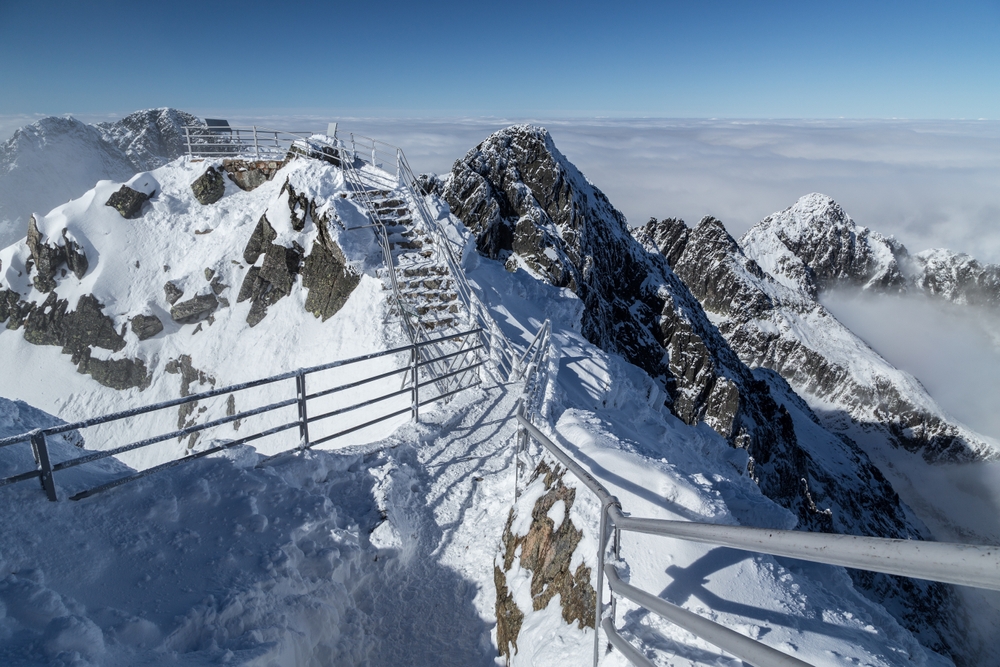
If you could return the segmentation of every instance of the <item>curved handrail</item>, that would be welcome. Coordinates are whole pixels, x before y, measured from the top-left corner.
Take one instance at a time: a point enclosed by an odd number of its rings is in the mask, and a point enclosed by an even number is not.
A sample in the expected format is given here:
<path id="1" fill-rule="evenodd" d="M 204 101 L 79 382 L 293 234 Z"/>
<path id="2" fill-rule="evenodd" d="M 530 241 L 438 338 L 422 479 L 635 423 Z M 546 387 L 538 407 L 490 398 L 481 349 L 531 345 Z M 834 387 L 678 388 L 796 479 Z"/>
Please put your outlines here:
<path id="1" fill-rule="evenodd" d="M 800 667 L 807 664 L 714 622 L 674 606 L 621 580 L 613 564 L 605 562 L 609 536 L 605 526 L 612 526 L 616 534 L 615 545 L 619 543 L 617 534 L 622 531 L 644 533 L 845 567 L 1000 591 L 1000 546 L 985 546 L 769 529 L 626 516 L 617 500 L 606 487 L 534 425 L 521 410 L 515 416 L 522 428 L 597 496 L 602 506 L 598 558 L 597 627 L 614 630 L 613 618 L 604 617 L 602 580 L 606 575 L 612 591 L 668 619 L 707 641 L 754 665 L 775 664 Z M 607 632 L 613 643 L 624 641 L 621 637 Z M 643 658 L 632 662 L 638 665 L 648 664 Z M 630 659 L 639 652 L 623 651 Z M 595 648 L 594 667 L 599 657 Z"/>

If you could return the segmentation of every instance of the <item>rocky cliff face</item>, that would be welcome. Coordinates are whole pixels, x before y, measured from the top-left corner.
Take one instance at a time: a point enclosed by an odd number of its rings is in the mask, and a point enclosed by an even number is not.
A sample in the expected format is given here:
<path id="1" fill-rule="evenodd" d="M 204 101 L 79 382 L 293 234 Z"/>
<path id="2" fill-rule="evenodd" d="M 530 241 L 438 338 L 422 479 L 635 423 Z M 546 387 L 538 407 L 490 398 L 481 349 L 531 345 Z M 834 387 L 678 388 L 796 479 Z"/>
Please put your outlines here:
<path id="1" fill-rule="evenodd" d="M 435 186 L 457 216 L 476 234 L 478 250 L 489 257 L 505 261 L 509 269 L 524 268 L 554 285 L 570 288 L 583 300 L 582 333 L 592 342 L 631 361 L 665 384 L 671 410 L 688 424 L 704 421 L 734 445 L 747 449 L 753 460 L 753 473 L 766 493 L 793 511 L 804 524 L 816 529 L 829 529 L 828 515 L 818 509 L 808 496 L 808 472 L 786 409 L 772 399 L 766 384 L 755 377 L 727 346 L 696 300 L 659 253 L 650 253 L 632 237 L 622 214 L 560 153 L 544 128 L 516 126 L 497 132 L 458 161 L 449 175 Z"/>

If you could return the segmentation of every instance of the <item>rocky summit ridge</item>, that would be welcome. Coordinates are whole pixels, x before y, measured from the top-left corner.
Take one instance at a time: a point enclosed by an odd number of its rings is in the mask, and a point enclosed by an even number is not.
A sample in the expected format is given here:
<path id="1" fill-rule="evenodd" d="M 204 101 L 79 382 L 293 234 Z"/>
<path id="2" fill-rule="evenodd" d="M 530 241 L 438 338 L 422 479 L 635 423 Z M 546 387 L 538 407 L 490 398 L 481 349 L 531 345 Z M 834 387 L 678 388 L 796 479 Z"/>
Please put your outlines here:
<path id="1" fill-rule="evenodd" d="M 776 252 L 759 252 L 760 263 L 749 256 L 716 219 L 708 218 L 693 229 L 673 218 L 630 229 L 622 213 L 561 154 L 545 129 L 523 125 L 499 130 L 458 160 L 446 177 L 425 176 L 425 189 L 439 194 L 476 237 L 479 253 L 576 293 L 582 301 L 581 333 L 591 342 L 638 365 L 663 384 L 670 410 L 689 425 L 703 421 L 735 446 L 748 452 L 748 470 L 765 494 L 794 513 L 801 529 L 910 539 L 930 537 L 928 530 L 903 502 L 867 453 L 845 433 L 830 428 L 796 392 L 853 401 L 854 415 L 878 422 L 897 445 L 921 452 L 929 459 L 972 460 L 991 450 L 972 433 L 947 421 L 918 384 L 883 361 L 867 376 L 849 364 L 850 355 L 863 351 L 862 358 L 878 356 L 824 310 L 815 298 L 822 288 L 845 282 L 880 290 L 904 289 L 912 281 L 899 265 L 913 266 L 900 243 L 859 227 L 832 201 L 818 194 L 803 198 L 796 206 L 761 223 L 757 232 Z M 885 605 L 930 648 L 962 659 L 963 613 L 951 588 L 940 584 L 854 572 L 855 585 Z M 805 328 L 813 332 L 833 327 L 849 345 L 844 349 L 814 349 L 787 333 Z M 876 408 L 861 416 L 862 406 Z"/>

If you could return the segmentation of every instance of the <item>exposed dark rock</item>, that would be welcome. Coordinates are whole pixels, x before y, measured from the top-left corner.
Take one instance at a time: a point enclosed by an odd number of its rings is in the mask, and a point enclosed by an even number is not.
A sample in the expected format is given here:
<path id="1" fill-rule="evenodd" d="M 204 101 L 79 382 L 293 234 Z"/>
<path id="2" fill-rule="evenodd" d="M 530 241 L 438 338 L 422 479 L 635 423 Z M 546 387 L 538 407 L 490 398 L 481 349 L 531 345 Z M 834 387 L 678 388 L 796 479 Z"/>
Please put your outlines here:
<path id="1" fill-rule="evenodd" d="M 502 537 L 503 555 L 503 569 L 495 568 L 495 579 L 505 585 L 497 585 L 496 611 L 498 622 L 498 642 L 500 653 L 510 658 L 510 644 L 516 649 L 516 643 L 523 616 L 507 590 L 505 573 L 510 571 L 517 557 L 521 568 L 532 573 L 530 588 L 533 611 L 545 609 L 554 597 L 559 596 L 563 620 L 568 624 L 576 623 L 579 629 L 593 628 L 596 605 L 596 593 L 591 583 L 592 571 L 581 562 L 575 570 L 570 567 L 574 553 L 584 533 L 574 526 L 570 518 L 570 510 L 574 503 L 576 490 L 563 484 L 564 471 L 557 466 L 554 470 L 543 460 L 536 468 L 529 483 L 542 478 L 546 491 L 536 502 L 531 512 L 532 520 L 526 536 L 515 535 L 511 530 L 515 516 L 512 508 Z M 564 503 L 564 517 L 558 529 L 548 514 L 558 500 Z"/>
<path id="2" fill-rule="evenodd" d="M 168 281 L 164 286 L 165 297 L 167 302 L 172 305 L 178 301 L 184 293 L 177 285 L 170 281 Z"/>
<path id="3" fill-rule="evenodd" d="M 144 362 L 134 359 L 95 359 L 91 357 L 92 347 L 98 347 L 117 352 L 125 346 L 124 338 L 115 330 L 113 320 L 102 313 L 103 305 L 92 295 L 85 295 L 79 298 L 75 311 L 68 311 L 68 300 L 60 299 L 55 291 L 51 292 L 43 303 L 38 305 L 18 300 L 16 293 L 5 290 L 0 292 L 0 321 L 8 319 L 8 330 L 23 326 L 25 340 L 31 344 L 60 346 L 64 354 L 70 355 L 79 373 L 91 375 L 101 385 L 120 390 L 131 388 L 145 389 L 150 383 Z"/>
<path id="4" fill-rule="evenodd" d="M 284 161 L 253 161 L 233 159 L 228 159 L 223 161 L 223 169 L 232 181 L 244 191 L 251 191 L 271 179 L 274 175 L 285 163 Z"/>
<path id="5" fill-rule="evenodd" d="M 191 385 L 196 383 L 199 384 L 208 384 L 214 387 L 216 383 L 215 378 L 198 369 L 193 366 L 192 358 L 188 355 L 181 355 L 176 359 L 171 359 L 165 364 L 164 369 L 167 373 L 174 374 L 179 374 L 181 377 L 180 396 L 185 398 L 191 394 Z"/>
<path id="6" fill-rule="evenodd" d="M 159 318 L 154 315 L 138 315 L 131 320 L 131 326 L 132 330 L 140 341 L 146 340 L 156 335 L 162 331 L 164 327 Z"/>
<path id="7" fill-rule="evenodd" d="M 277 234 L 267 219 L 266 215 L 262 215 L 250 237 L 243 253 L 244 260 L 247 264 L 251 265 L 255 264 L 257 260 L 267 249 L 276 238 Z"/>
<path id="8" fill-rule="evenodd" d="M 252 328 L 265 317 L 268 307 L 291 293 L 295 278 L 301 269 L 303 250 L 296 242 L 291 249 L 272 243 L 277 235 L 265 216 L 262 216 L 250 238 L 244 252 L 244 259 L 250 264 L 255 264 L 263 253 L 265 257 L 260 267 L 252 266 L 245 276 L 236 302 L 251 300 L 251 308 L 246 320 Z"/>
<path id="9" fill-rule="evenodd" d="M 348 268 L 345 258 L 339 246 L 330 237 L 324 225 L 319 225 L 319 235 L 309 255 L 305 258 L 302 269 L 302 277 L 303 285 L 308 291 L 304 309 L 325 321 L 339 311 L 360 282 L 360 276 Z"/>
<path id="10" fill-rule="evenodd" d="M 67 312 L 68 304 L 67 300 L 59 299 L 55 292 L 51 292 L 43 303 L 32 310 L 26 319 L 24 325 L 24 337 L 28 342 L 38 345 L 56 345 L 62 347 L 64 353 L 76 355 L 92 346 L 115 351 L 121 350 L 125 345 L 125 341 L 114 328 L 114 321 L 102 313 L 103 305 L 92 295 L 85 295 L 80 298 L 74 311 Z"/>
<path id="11" fill-rule="evenodd" d="M 186 301 L 179 302 L 172 306 L 170 313 L 173 320 L 182 324 L 192 324 L 208 318 L 218 307 L 218 302 L 214 294 L 208 294 L 206 295 L 200 295 Z"/>
<path id="12" fill-rule="evenodd" d="M 191 187 L 195 197 L 202 205 L 207 205 L 212 204 L 221 199 L 225 192 L 225 184 L 223 176 L 214 166 L 209 166 L 206 172 L 192 183 Z"/>
<path id="13" fill-rule="evenodd" d="M 124 390 L 132 388 L 143 390 L 151 384 L 152 376 L 148 374 L 144 362 L 130 358 L 114 360 L 93 359 L 88 348 L 82 354 L 77 367 L 78 372 L 89 375 L 100 384 L 118 390 Z"/>
<path id="14" fill-rule="evenodd" d="M 216 296 L 220 295 L 223 291 L 229 287 L 229 286 L 221 282 L 220 276 L 216 276 L 211 279 L 210 286 L 212 291 Z"/>
<path id="15" fill-rule="evenodd" d="M 62 230 L 62 244 L 48 245 L 38 228 L 36 219 L 32 216 L 29 221 L 26 243 L 32 258 L 32 269 L 35 273 L 33 283 L 38 290 L 44 293 L 55 289 L 56 285 L 55 276 L 64 263 L 79 279 L 84 276 L 89 267 L 89 263 L 84 252 L 76 242 L 69 238 L 65 229 Z"/>
<path id="16" fill-rule="evenodd" d="M 151 195 L 133 190 L 124 184 L 117 192 L 113 193 L 105 204 L 114 208 L 126 219 L 133 219 L 140 216 L 143 204 L 149 199 Z"/>
<path id="17" fill-rule="evenodd" d="M 290 183 L 288 179 L 286 179 L 280 194 L 288 193 L 288 204 L 290 211 L 291 226 L 296 231 L 303 231 L 307 217 L 309 216 L 313 205 L 310 199 L 303 193 L 296 193 L 294 188 Z"/>

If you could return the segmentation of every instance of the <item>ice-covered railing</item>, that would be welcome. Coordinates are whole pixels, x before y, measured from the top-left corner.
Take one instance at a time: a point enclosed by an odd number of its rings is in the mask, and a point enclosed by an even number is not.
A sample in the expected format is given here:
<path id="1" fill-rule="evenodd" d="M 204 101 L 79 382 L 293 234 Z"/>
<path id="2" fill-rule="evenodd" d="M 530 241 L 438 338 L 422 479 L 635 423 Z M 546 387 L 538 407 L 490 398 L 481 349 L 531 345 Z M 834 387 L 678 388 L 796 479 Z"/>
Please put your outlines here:
<path id="1" fill-rule="evenodd" d="M 91 462 L 206 431 L 261 415 L 278 413 L 280 423 L 235 439 L 218 439 L 204 449 L 75 494 L 71 499 L 78 500 L 161 470 L 237 446 L 267 438 L 294 429 L 298 431 L 296 445 L 274 456 L 305 450 L 409 413 L 414 421 L 419 420 L 420 408 L 479 384 L 479 380 L 471 372 L 482 366 L 483 362 L 467 358 L 467 354 L 476 352 L 480 347 L 463 345 L 459 351 L 428 359 L 421 357 L 421 348 L 452 339 L 476 340 L 480 331 L 472 330 L 379 352 L 302 369 L 108 415 L 32 431 L 0 439 L 0 448 L 30 444 L 36 468 L 0 480 L 0 487 L 36 478 L 50 500 L 57 500 L 55 473 Z M 114 422 L 128 422 L 140 416 L 219 397 L 227 397 L 256 388 L 294 381 L 294 390 L 287 388 L 288 398 L 240 412 L 226 408 L 226 416 L 138 440 L 124 445 L 57 462 L 51 460 L 46 438 Z M 307 391 L 307 380 L 322 372 L 400 356 L 403 361 L 386 372 L 380 368 L 359 373 L 349 382 Z M 358 400 L 361 387 L 400 376 L 404 379 L 400 389 Z M 318 438 L 310 432 L 310 426 L 336 418 L 341 427 Z M 438 391 L 441 381 L 453 377 L 467 379 L 446 391 Z M 434 372 L 441 364 L 460 358 L 459 366 L 444 373 Z M 333 395 L 350 396 L 355 402 L 331 404 L 330 399 Z M 365 421 L 341 428 L 350 412 Z M 296 418 L 283 421 L 279 411 L 296 411 Z"/>
<path id="2" fill-rule="evenodd" d="M 595 625 L 594 667 L 602 656 L 598 629 L 603 630 L 609 642 L 638 667 L 653 667 L 653 663 L 635 646 L 619 634 L 616 628 L 615 595 L 629 600 L 750 664 L 758 666 L 807 667 L 807 663 L 678 606 L 625 582 L 618 574 L 617 562 L 622 562 L 620 549 L 622 532 L 636 532 L 875 572 L 1000 591 L 1000 546 L 984 546 L 754 528 L 627 516 L 617 498 L 566 452 L 536 427 L 528 417 L 519 412 L 517 416 L 521 429 L 552 455 L 597 496 L 601 504 L 599 535 Z M 608 606 L 603 603 L 605 578 L 610 592 Z"/>

